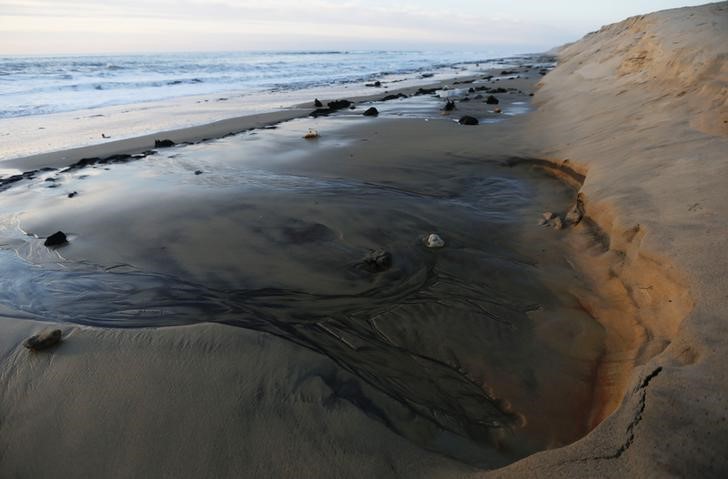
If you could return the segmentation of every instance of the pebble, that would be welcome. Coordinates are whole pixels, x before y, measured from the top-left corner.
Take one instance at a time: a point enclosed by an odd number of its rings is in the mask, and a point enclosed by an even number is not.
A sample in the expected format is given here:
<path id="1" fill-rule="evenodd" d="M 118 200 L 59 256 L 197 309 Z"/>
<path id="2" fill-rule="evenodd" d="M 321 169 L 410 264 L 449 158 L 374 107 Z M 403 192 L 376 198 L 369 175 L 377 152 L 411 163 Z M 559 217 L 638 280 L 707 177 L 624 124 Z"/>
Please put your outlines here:
<path id="1" fill-rule="evenodd" d="M 441 248 L 445 246 L 445 241 L 437 234 L 433 233 L 428 235 L 425 242 L 426 247 L 431 248 Z"/>
<path id="2" fill-rule="evenodd" d="M 66 244 L 68 242 L 66 234 L 61 231 L 59 231 L 46 238 L 44 245 L 48 247 L 49 246 L 57 246 Z"/>
<path id="3" fill-rule="evenodd" d="M 62 338 L 62 331 L 58 329 L 44 331 L 29 338 L 23 343 L 24 347 L 33 351 L 39 351 L 47 349 L 59 343 Z"/>
<path id="4" fill-rule="evenodd" d="M 306 139 L 315 139 L 319 137 L 319 134 L 317 130 L 313 129 L 309 129 L 309 131 L 305 134 L 303 138 Z"/>
<path id="5" fill-rule="evenodd" d="M 388 270 L 392 264 L 392 255 L 387 251 L 380 249 L 370 250 L 364 258 L 361 263 L 365 268 L 371 272 L 380 272 Z"/>

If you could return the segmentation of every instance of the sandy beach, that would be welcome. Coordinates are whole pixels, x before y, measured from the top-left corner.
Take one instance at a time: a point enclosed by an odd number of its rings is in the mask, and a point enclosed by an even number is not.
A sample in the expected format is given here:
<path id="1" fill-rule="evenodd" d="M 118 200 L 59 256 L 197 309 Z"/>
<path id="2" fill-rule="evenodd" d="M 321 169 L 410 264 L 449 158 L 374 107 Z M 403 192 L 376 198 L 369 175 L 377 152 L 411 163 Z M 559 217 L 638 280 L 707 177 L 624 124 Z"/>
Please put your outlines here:
<path id="1" fill-rule="evenodd" d="M 192 103 L 161 107 L 158 127 L 145 123 L 142 109 L 130 121 L 116 114 L 56 128 L 44 147 L 27 119 L 0 164 L 0 477 L 720 477 L 728 471 L 723 445 L 728 441 L 724 327 L 728 230 L 723 223 L 728 143 L 728 2 L 628 18 L 554 51 L 557 67 L 543 68 L 548 56 L 523 57 L 517 66 L 377 88 L 353 88 L 350 97 L 320 95 L 323 104 L 345 98 L 352 103 L 320 113 L 312 99 L 265 112 L 201 112 L 190 127 L 174 121 Z M 57 327 L 63 340 L 46 351 L 29 351 L 22 343 L 33 334 Z M 75 146 L 98 129 L 113 133 L 111 141 Z M 43 244 L 55 231 L 63 231 L 68 242 L 52 248 Z M 195 124 L 217 114 L 220 121 Z"/>

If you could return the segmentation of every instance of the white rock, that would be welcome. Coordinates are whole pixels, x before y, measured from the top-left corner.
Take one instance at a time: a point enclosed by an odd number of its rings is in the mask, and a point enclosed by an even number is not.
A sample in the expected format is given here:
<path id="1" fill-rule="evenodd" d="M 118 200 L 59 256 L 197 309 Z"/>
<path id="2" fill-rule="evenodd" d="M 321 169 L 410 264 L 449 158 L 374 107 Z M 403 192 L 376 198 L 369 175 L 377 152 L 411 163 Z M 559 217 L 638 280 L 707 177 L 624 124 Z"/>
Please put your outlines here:
<path id="1" fill-rule="evenodd" d="M 441 248 L 445 246 L 445 241 L 438 235 L 432 232 L 426 239 L 425 243 L 428 248 Z"/>
<path id="2" fill-rule="evenodd" d="M 306 139 L 315 139 L 319 137 L 320 136 L 317 130 L 310 128 L 309 128 L 308 132 L 305 134 L 303 138 Z"/>

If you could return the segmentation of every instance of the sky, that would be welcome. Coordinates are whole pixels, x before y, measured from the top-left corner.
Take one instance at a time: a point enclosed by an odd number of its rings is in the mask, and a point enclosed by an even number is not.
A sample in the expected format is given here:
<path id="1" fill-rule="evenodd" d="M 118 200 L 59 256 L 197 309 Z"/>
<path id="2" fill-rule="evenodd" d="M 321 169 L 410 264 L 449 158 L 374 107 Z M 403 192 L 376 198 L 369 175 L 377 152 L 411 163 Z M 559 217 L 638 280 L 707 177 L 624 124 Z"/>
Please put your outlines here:
<path id="1" fill-rule="evenodd" d="M 702 4 L 706 1 L 640 0 L 587 1 L 541 0 L 164 0 L 0 0 L 0 54 L 53 54 L 143 52 L 264 50 L 360 50 L 375 49 L 398 50 L 450 50 L 487 51 L 506 54 L 544 51 L 561 44 L 576 40 L 590 31 L 633 15 L 669 8 Z"/>

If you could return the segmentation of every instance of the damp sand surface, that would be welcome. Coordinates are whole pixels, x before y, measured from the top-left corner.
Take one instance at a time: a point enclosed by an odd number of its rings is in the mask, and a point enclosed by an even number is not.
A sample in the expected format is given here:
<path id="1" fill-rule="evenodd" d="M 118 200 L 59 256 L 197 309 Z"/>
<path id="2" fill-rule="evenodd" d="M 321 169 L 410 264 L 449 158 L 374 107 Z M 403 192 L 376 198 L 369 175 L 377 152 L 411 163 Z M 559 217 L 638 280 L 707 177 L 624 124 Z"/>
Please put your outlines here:
<path id="1" fill-rule="evenodd" d="M 0 192 L 0 300 L 3 316 L 108 328 L 163 328 L 209 322 L 275 335 L 295 350 L 302 347 L 332 361 L 348 379 L 332 388 L 355 409 L 420 449 L 471 467 L 494 468 L 541 450 L 569 444 L 587 432 L 594 376 L 603 343 L 603 329 L 582 309 L 573 294 L 576 279 L 559 232 L 537 225 L 544 210 L 565 211 L 574 201 L 573 189 L 541 173 L 507 167 L 509 134 L 519 127 L 516 119 L 467 128 L 440 113 L 441 97 L 414 99 L 410 111 L 426 112 L 423 116 L 387 114 L 395 103 L 383 104 L 380 118 L 363 118 L 359 112 L 346 112 L 330 117 L 297 119 L 212 141 L 163 149 L 136 161 L 47 170 Z M 371 249 L 391 253 L 391 268 L 375 272 L 361 262 Z M 69 244 L 55 250 L 43 246 L 44 239 L 59 229 L 69 236 Z M 423 239 L 432 232 L 446 240 L 444 249 L 427 249 Z M 312 127 L 321 137 L 308 141 L 301 138 Z"/>

